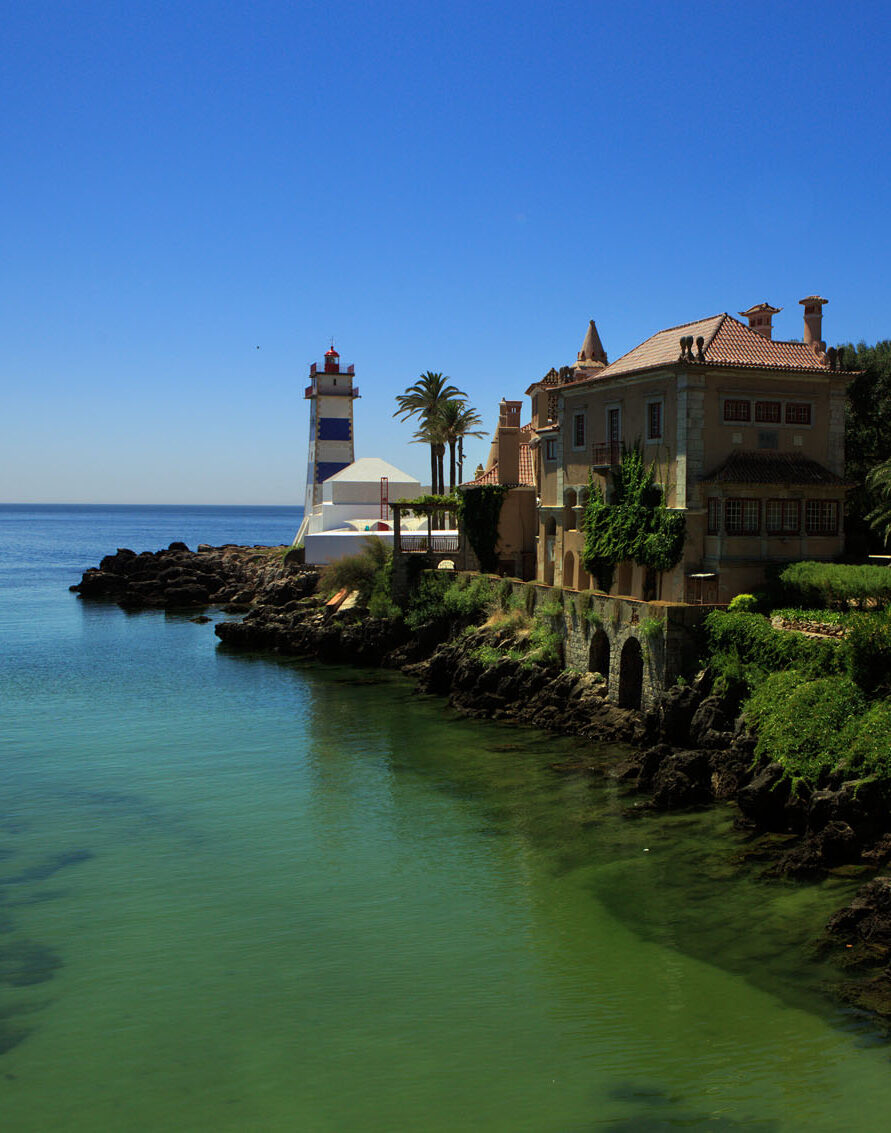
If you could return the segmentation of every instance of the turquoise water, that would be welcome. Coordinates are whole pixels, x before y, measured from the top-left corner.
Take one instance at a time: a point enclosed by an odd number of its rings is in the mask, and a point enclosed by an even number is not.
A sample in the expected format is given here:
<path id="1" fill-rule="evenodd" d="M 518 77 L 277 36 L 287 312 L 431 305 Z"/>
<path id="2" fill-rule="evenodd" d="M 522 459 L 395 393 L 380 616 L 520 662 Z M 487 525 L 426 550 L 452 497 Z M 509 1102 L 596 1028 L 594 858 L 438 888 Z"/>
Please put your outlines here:
<path id="1" fill-rule="evenodd" d="M 608 782 L 554 775 L 548 765 L 578 752 L 574 741 L 453 718 L 439 701 L 417 698 L 402 677 L 310 666 L 227 653 L 207 626 L 158 612 L 134 614 L 80 601 L 65 588 L 115 546 L 152 549 L 172 541 L 282 542 L 296 531 L 295 513 L 277 509 L 0 509 L 0 1129 L 7 1130 L 427 1130 L 886 1129 L 891 1118 L 889 1049 L 862 1018 L 835 1009 L 819 988 L 828 973 L 802 960 L 802 945 L 850 889 L 841 881 L 805 888 L 759 883 L 735 863 L 731 810 L 663 817 L 645 814 Z"/>

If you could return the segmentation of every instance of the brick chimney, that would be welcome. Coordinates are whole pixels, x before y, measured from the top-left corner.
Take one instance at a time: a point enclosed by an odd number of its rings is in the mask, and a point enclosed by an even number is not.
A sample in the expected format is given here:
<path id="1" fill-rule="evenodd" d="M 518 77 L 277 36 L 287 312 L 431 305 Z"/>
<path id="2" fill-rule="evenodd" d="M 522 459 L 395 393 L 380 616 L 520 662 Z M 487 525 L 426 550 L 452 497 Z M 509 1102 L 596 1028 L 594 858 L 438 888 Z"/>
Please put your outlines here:
<path id="1" fill-rule="evenodd" d="M 752 307 L 745 311 L 741 311 L 740 315 L 748 319 L 749 328 L 768 340 L 772 340 L 772 319 L 775 314 L 779 313 L 782 309 L 775 308 L 765 301 Z"/>
<path id="2" fill-rule="evenodd" d="M 825 344 L 822 340 L 822 307 L 827 304 L 828 300 L 816 295 L 812 295 L 799 301 L 804 307 L 804 343 L 825 351 Z"/>
<path id="3" fill-rule="evenodd" d="M 499 409 L 498 444 L 498 483 L 515 485 L 519 483 L 519 452 L 520 416 L 523 402 L 501 400 Z"/>

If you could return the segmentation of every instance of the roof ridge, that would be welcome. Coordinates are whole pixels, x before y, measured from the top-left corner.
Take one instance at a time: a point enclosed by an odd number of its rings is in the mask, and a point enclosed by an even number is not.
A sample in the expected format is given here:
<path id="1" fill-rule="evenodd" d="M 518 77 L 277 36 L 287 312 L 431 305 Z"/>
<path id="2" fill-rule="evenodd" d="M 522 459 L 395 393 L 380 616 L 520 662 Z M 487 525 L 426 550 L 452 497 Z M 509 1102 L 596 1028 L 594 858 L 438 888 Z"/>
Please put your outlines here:
<path id="1" fill-rule="evenodd" d="M 607 366 L 606 370 L 611 369 L 636 350 L 644 346 L 657 336 L 684 329 L 713 319 L 726 318 L 726 311 L 717 314 L 693 320 L 656 331 L 624 353 Z M 718 326 L 723 325 L 719 322 Z"/>

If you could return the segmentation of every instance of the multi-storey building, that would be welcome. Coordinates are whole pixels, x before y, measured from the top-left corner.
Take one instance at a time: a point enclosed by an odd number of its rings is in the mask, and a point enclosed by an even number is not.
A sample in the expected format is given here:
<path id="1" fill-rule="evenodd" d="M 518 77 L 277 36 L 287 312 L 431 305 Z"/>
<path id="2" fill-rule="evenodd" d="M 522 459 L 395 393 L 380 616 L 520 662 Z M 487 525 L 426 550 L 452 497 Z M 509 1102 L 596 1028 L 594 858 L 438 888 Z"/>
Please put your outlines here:
<path id="1" fill-rule="evenodd" d="M 665 490 L 666 505 L 686 513 L 687 538 L 682 562 L 661 576 L 630 561 L 618 565 L 612 593 L 652 600 L 725 603 L 736 593 L 752 590 L 763 581 L 768 564 L 837 557 L 843 546 L 845 393 L 851 375 L 842 372 L 840 357 L 821 340 L 823 298 L 804 298 L 804 341 L 777 341 L 772 338 L 772 318 L 779 310 L 764 302 L 741 313 L 747 325 L 725 313 L 660 331 L 610 365 L 592 320 L 575 365 L 551 372 L 531 387 L 536 479 L 540 498 L 536 574 L 543 582 L 581 590 L 593 585 L 582 564 L 583 516 L 591 476 L 609 501 L 613 467 L 620 461 L 623 446 L 639 444 Z"/>

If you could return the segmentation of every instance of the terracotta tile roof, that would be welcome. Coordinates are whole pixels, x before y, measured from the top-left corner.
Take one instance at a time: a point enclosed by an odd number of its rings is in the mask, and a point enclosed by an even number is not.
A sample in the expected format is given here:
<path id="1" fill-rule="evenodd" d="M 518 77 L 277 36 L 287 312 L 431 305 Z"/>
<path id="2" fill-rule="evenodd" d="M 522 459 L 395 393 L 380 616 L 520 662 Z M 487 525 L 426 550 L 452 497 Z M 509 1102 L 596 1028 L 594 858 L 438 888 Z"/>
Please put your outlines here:
<path id="1" fill-rule="evenodd" d="M 519 429 L 520 442 L 519 447 L 519 486 L 534 486 L 534 468 L 532 451 L 529 443 L 535 434 L 532 421 Z M 498 466 L 497 461 L 494 466 L 480 477 L 461 485 L 461 487 L 469 487 L 498 483 Z"/>
<path id="2" fill-rule="evenodd" d="M 702 483 L 816 485 L 845 487 L 846 481 L 814 460 L 796 454 L 759 451 L 736 451 L 702 479 Z"/>
<path id="3" fill-rule="evenodd" d="M 674 364 L 680 359 L 680 337 L 703 338 L 704 363 L 708 364 L 783 370 L 830 372 L 829 363 L 825 356 L 816 354 L 807 344 L 766 339 L 725 312 L 714 316 L 660 331 L 594 375 L 583 378 L 572 384 L 595 383 L 638 371 Z M 687 364 L 703 364 L 694 356 Z"/>

